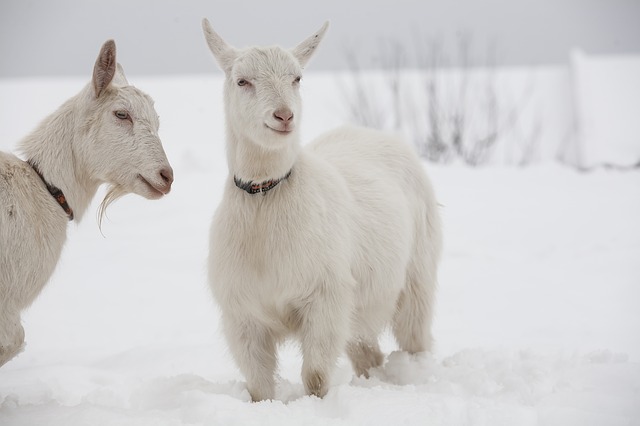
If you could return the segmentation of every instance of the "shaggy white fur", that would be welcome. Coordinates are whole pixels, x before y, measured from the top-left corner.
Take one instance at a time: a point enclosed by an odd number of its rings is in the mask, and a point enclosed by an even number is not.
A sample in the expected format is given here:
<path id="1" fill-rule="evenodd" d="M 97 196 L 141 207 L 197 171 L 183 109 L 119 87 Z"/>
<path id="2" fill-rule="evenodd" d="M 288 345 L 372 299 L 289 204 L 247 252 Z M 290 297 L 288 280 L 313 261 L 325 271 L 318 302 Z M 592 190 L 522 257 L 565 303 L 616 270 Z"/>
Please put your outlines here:
<path id="1" fill-rule="evenodd" d="M 438 263 L 442 242 L 440 221 L 434 193 L 417 155 L 401 139 L 375 130 L 347 127 L 330 131 L 302 149 L 298 129 L 301 113 L 299 86 L 303 69 L 326 32 L 327 24 L 292 50 L 275 47 L 252 47 L 240 51 L 228 45 L 204 19 L 203 25 L 206 41 L 226 76 L 224 86 L 229 174 L 224 195 L 213 220 L 210 239 L 209 277 L 214 296 L 221 308 L 223 329 L 235 360 L 247 380 L 248 389 L 254 401 L 274 398 L 278 343 L 290 335 L 299 339 L 303 356 L 302 378 L 307 393 L 323 397 L 328 391 L 330 373 L 339 354 L 346 349 L 357 375 L 368 375 L 368 370 L 384 362 L 377 338 L 385 326 L 390 324 L 400 347 L 411 353 L 431 350 L 431 326 Z M 259 192 L 254 194 L 242 189 L 240 183 Z"/>
<path id="2" fill-rule="evenodd" d="M 60 188 L 77 221 L 82 218 L 101 183 L 111 184 L 100 210 L 100 219 L 108 204 L 126 193 L 136 193 L 150 199 L 157 199 L 170 191 L 174 176 L 157 133 L 159 124 L 152 99 L 138 89 L 129 85 L 120 66 L 116 61 L 115 43 L 111 40 L 103 45 L 95 64 L 92 80 L 80 93 L 73 97 L 47 118 L 28 136 L 21 142 L 20 149 L 27 162 L 11 154 L 0 152 L 0 367 L 23 349 L 24 331 L 20 321 L 20 313 L 33 302 L 53 273 L 65 241 L 69 216 L 48 190 L 47 185 Z"/>

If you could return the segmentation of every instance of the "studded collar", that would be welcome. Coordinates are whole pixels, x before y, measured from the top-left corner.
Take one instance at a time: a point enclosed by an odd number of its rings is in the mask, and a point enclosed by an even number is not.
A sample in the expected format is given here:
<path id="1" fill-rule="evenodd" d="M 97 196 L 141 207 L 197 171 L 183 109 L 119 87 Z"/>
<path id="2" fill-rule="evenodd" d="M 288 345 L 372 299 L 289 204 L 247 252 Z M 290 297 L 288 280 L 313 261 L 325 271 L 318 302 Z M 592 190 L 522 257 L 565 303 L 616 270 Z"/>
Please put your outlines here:
<path id="1" fill-rule="evenodd" d="M 52 196 L 58 203 L 68 216 L 69 221 L 72 221 L 74 219 L 74 215 L 73 211 L 69 205 L 63 192 L 58 188 L 47 181 L 37 166 L 32 160 L 26 161 L 33 169 L 38 175 L 45 185 L 48 191 Z"/>
<path id="2" fill-rule="evenodd" d="M 291 169 L 284 177 L 277 179 L 272 179 L 261 182 L 255 182 L 251 181 L 247 182 L 241 180 L 234 175 L 234 182 L 237 187 L 245 191 L 249 194 L 253 194 L 262 193 L 264 196 L 270 190 L 277 186 L 280 182 L 287 179 L 291 174 Z"/>

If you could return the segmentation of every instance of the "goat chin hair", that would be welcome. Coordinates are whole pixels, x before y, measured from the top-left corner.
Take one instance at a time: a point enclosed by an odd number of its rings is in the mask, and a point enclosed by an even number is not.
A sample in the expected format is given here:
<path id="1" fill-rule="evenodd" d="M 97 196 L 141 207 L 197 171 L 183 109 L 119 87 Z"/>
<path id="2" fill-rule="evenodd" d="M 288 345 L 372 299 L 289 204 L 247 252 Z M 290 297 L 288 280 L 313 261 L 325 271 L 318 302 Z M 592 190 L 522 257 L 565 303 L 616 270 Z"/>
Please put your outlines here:
<path id="1" fill-rule="evenodd" d="M 100 204 L 97 213 L 97 218 L 99 229 L 102 234 L 102 226 L 103 220 L 106 216 L 106 211 L 109 206 L 114 202 L 122 197 L 128 193 L 123 186 L 117 185 L 111 185 L 108 189 L 106 194 L 104 198 Z"/>

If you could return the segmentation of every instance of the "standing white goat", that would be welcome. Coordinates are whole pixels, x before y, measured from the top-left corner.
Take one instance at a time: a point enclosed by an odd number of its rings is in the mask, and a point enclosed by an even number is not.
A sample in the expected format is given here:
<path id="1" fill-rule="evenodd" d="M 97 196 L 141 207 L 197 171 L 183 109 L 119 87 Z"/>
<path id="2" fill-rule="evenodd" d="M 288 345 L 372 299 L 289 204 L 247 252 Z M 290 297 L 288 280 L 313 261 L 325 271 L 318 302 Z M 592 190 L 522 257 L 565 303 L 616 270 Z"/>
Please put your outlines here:
<path id="1" fill-rule="evenodd" d="M 24 331 L 20 321 L 20 313 L 33 302 L 48 280 L 56 266 L 66 237 L 67 222 L 74 218 L 80 221 L 102 182 L 112 185 L 100 208 L 101 217 L 108 204 L 128 193 L 136 193 L 149 199 L 158 199 L 169 192 L 173 181 L 173 172 L 168 162 L 157 133 L 159 122 L 151 98 L 127 82 L 120 65 L 116 63 L 115 43 L 110 39 L 103 45 L 94 67 L 92 82 L 41 123 L 19 146 L 27 162 L 13 155 L 0 152 L 0 367 L 23 349 Z"/>
<path id="2" fill-rule="evenodd" d="M 213 219 L 210 240 L 209 281 L 221 309 L 223 329 L 235 360 L 247 380 L 248 391 L 254 401 L 275 398 L 274 375 L 277 363 L 277 344 L 291 334 L 299 339 L 303 356 L 302 377 L 306 392 L 321 397 L 327 393 L 330 375 L 339 353 L 346 349 L 357 375 L 368 375 L 368 369 L 381 365 L 384 357 L 379 348 L 378 335 L 390 323 L 400 348 L 411 353 L 431 350 L 431 325 L 438 262 L 442 245 L 440 222 L 433 190 L 415 153 L 402 141 L 382 132 L 358 128 L 341 128 L 327 133 L 303 149 L 298 138 L 301 107 L 299 88 L 302 71 L 324 35 L 328 24 L 290 51 L 277 47 L 252 47 L 240 51 L 228 45 L 204 19 L 202 24 L 207 43 L 225 75 L 224 91 L 229 175 L 222 200 Z"/>

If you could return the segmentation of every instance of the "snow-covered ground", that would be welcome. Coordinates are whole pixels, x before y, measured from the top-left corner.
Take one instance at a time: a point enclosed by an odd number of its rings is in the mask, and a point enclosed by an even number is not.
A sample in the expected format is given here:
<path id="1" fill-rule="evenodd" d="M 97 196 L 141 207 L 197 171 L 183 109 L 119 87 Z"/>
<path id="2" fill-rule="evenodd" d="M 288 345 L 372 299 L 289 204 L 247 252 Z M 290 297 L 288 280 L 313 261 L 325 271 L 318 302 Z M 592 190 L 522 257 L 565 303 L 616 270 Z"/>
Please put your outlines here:
<path id="1" fill-rule="evenodd" d="M 346 359 L 339 360 L 330 392 L 323 400 L 304 396 L 300 376 L 301 358 L 294 343 L 281 348 L 278 401 L 252 404 L 219 330 L 218 313 L 206 283 L 207 230 L 227 173 L 224 153 L 220 78 L 204 76 L 129 79 L 154 97 L 161 122 L 160 133 L 176 176 L 172 194 L 156 203 L 130 195 L 111 206 L 101 234 L 91 212 L 82 223 L 69 225 L 69 239 L 59 267 L 43 293 L 23 317 L 28 343 L 25 351 L 0 369 L 0 426 L 65 425 L 398 425 L 640 425 L 640 171 L 596 170 L 585 174 L 550 162 L 526 168 L 497 167 L 474 169 L 425 165 L 434 182 L 442 208 L 446 241 L 435 324 L 436 350 L 432 356 L 411 357 L 397 351 L 389 335 L 382 336 L 383 350 L 390 356 L 371 379 L 355 378 Z M 35 124 L 83 85 L 78 79 L 0 80 L 0 150 L 10 150 Z M 341 100 L 330 89 L 331 77 L 310 75 L 304 81 L 305 114 L 302 134 L 308 139 L 342 120 Z"/>

